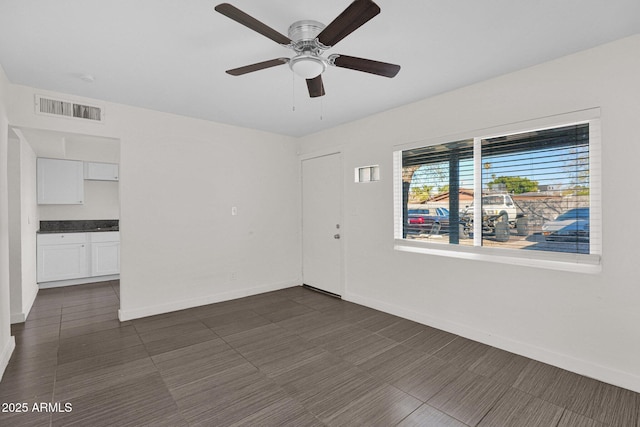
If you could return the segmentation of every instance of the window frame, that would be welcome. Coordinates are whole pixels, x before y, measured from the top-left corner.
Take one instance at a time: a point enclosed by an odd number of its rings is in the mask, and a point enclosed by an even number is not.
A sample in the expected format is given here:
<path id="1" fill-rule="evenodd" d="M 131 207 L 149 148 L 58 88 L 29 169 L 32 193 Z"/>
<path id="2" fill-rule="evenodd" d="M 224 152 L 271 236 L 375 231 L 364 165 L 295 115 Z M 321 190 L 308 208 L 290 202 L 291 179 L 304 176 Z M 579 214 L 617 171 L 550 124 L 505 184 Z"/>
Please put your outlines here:
<path id="1" fill-rule="evenodd" d="M 404 144 L 394 146 L 393 158 L 394 168 L 394 249 L 400 251 L 525 266 L 593 274 L 601 272 L 602 244 L 601 164 L 601 141 L 600 108 L 584 110 L 504 125 Z M 524 251 L 520 249 L 488 247 L 482 245 L 482 233 L 475 229 L 473 246 L 469 246 L 403 239 L 402 156 L 403 151 L 464 140 L 474 140 L 474 206 L 480 206 L 482 195 L 482 163 L 481 150 L 482 140 L 503 136 L 574 125 L 589 124 L 590 224 L 589 254 L 553 252 L 549 251 Z M 480 228 L 482 222 L 480 209 L 475 209 L 474 226 Z"/>

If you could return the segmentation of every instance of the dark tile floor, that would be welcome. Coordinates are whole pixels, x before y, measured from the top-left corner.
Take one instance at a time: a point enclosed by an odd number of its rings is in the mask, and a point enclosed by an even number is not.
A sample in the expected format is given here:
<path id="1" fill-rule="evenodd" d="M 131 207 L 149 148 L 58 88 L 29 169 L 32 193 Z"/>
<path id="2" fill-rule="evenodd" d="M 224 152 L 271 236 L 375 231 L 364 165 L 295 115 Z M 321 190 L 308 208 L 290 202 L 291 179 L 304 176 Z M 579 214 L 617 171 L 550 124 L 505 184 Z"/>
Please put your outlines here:
<path id="1" fill-rule="evenodd" d="M 0 401 L 7 412 L 0 412 L 1 426 L 182 426 L 221 426 L 232 425 L 265 426 L 377 425 L 384 426 L 560 426 L 565 427 L 612 426 L 639 427 L 640 398 L 638 394 L 388 314 L 339 300 L 298 287 L 123 323 L 118 322 L 119 286 L 117 281 L 40 291 L 27 322 L 12 327 L 18 345 L 0 384 Z M 14 412 L 25 404 L 27 413 Z"/>

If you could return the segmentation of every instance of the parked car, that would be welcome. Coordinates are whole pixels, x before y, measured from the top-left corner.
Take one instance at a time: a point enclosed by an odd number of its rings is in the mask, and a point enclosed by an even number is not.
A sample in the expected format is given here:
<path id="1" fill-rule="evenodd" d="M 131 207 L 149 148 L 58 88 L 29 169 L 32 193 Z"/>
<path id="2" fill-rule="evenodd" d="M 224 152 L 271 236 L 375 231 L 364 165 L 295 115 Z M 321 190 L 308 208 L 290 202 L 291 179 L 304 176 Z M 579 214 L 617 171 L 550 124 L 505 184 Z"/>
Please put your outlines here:
<path id="1" fill-rule="evenodd" d="M 497 241 L 504 242 L 508 241 L 510 237 L 510 229 L 516 229 L 517 234 L 521 236 L 526 236 L 529 231 L 527 217 L 522 213 L 518 213 L 517 207 L 510 195 L 506 194 L 490 194 L 482 197 L 482 234 L 493 235 Z M 466 238 L 470 237 L 473 230 L 474 210 L 474 204 L 472 203 L 460 212 L 461 231 L 460 236 Z"/>
<path id="2" fill-rule="evenodd" d="M 547 241 L 589 241 L 590 213 L 588 207 L 571 209 L 561 214 L 554 220 L 543 224 L 542 229 L 542 234 Z"/>
<path id="3" fill-rule="evenodd" d="M 421 234 L 435 234 L 434 224 L 439 224 L 438 233 L 447 233 L 449 226 L 449 213 L 448 209 L 440 207 L 430 208 L 420 206 L 416 207 L 409 206 L 408 213 L 408 223 L 407 232 Z"/>
<path id="4" fill-rule="evenodd" d="M 492 194 L 490 195 L 486 195 L 482 197 L 482 202 L 483 216 L 496 217 L 506 213 L 508 217 L 508 221 L 511 223 L 515 223 L 517 216 L 517 208 L 510 195 L 506 194 Z M 467 207 L 462 211 L 462 215 L 473 217 L 474 207 L 473 202 L 471 205 Z"/>

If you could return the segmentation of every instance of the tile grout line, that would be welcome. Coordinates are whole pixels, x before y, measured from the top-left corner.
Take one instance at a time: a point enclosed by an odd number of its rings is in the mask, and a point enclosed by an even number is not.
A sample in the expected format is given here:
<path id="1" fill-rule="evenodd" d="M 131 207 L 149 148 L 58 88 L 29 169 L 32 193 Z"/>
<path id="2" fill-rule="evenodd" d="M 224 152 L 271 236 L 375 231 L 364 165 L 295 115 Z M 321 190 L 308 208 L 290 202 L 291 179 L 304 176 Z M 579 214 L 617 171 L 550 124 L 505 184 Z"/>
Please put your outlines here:
<path id="1" fill-rule="evenodd" d="M 60 355 L 62 328 L 62 318 L 64 310 L 66 298 L 66 290 L 65 290 L 62 297 L 61 308 L 59 323 L 59 329 L 57 343 L 56 364 L 54 372 L 54 380 L 52 394 L 52 403 L 56 402 L 55 401 L 55 397 L 57 381 L 58 370 L 60 363 Z M 53 427 L 53 417 L 54 413 L 52 412 L 50 415 L 50 419 L 49 426 Z M 109 285 L 111 289 L 115 293 L 111 282 Z M 120 299 L 116 293 L 116 298 Z"/>
<path id="2" fill-rule="evenodd" d="M 61 305 L 59 322 L 58 325 L 57 350 L 56 353 L 56 362 L 54 372 L 53 384 L 52 391 L 51 403 L 55 403 L 56 389 L 57 379 L 59 363 L 60 359 L 60 342 L 62 330 L 62 309 L 64 305 L 64 292 L 63 297 Z M 52 427 L 53 425 L 53 412 L 49 414 L 49 426 Z"/>
<path id="3" fill-rule="evenodd" d="M 147 347 L 145 342 L 141 338 L 137 328 L 135 328 L 135 324 L 131 323 L 133 327 L 136 332 L 136 334 L 142 343 L 144 347 L 148 357 L 153 365 L 169 395 L 176 406 L 178 412 L 184 421 L 188 423 L 186 419 L 184 414 L 166 382 L 166 381 L 159 368 L 153 358 L 150 354 Z"/>
<path id="4" fill-rule="evenodd" d="M 495 401 L 489 408 L 486 412 L 475 425 L 475 426 L 479 426 L 482 422 L 497 405 L 512 387 L 509 387 L 502 393 L 500 395 Z M 499 384 L 498 382 L 486 377 L 484 377 Z"/>
<path id="5" fill-rule="evenodd" d="M 275 386 L 291 399 L 300 405 L 308 413 L 316 419 L 317 421 L 326 426 L 326 423 L 319 419 L 317 415 L 308 409 L 306 405 L 305 405 L 279 385 L 275 380 L 271 378 L 262 370 L 252 362 L 249 360 L 230 343 L 223 337 L 217 334 L 216 334 L 220 339 L 249 364 L 255 368 L 263 377 L 265 379 Z M 288 333 L 292 333 L 290 331 L 283 327 L 268 319 L 271 325 L 273 325 Z M 258 316 L 264 317 L 249 307 L 248 311 L 250 311 Z M 205 324 L 215 335 L 216 331 Z M 295 333 L 292 334 L 304 340 L 304 338 Z M 288 296 L 286 299 L 292 301 Z M 234 335 L 233 333 L 228 336 Z M 242 420 L 237 421 L 241 422 Z"/>
<path id="6" fill-rule="evenodd" d="M 554 427 L 558 427 L 560 424 L 560 423 L 564 417 L 567 412 L 567 410 L 566 408 L 562 408 L 563 410 L 561 415 L 558 420 L 558 421 Z"/>

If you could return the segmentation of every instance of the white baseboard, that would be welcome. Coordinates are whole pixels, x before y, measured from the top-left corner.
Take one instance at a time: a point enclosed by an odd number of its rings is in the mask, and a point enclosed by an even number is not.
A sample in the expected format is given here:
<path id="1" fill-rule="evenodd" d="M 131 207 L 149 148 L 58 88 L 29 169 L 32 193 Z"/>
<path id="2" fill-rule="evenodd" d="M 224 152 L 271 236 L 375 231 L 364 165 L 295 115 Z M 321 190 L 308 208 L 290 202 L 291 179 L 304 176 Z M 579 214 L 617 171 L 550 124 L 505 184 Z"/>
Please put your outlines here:
<path id="1" fill-rule="evenodd" d="M 0 380 L 1 380 L 11 357 L 13 352 L 15 348 L 15 336 L 10 336 L 8 340 L 4 344 L 2 350 L 0 354 Z"/>
<path id="2" fill-rule="evenodd" d="M 12 324 L 23 323 L 26 321 L 27 315 L 26 313 L 22 312 L 18 313 L 11 313 L 10 319 L 10 323 Z"/>
<path id="3" fill-rule="evenodd" d="M 32 308 L 39 291 L 39 288 L 37 284 L 32 285 L 32 292 L 30 296 L 29 296 L 25 305 L 23 305 L 23 310 L 25 315 L 25 319 L 28 318 L 29 313 Z"/>
<path id="4" fill-rule="evenodd" d="M 464 324 L 446 321 L 432 317 L 424 313 L 411 310 L 379 300 L 347 292 L 343 297 L 344 300 L 352 302 L 395 315 L 451 333 L 551 365 L 588 377 L 640 393 L 640 377 L 617 369 L 600 365 L 589 361 L 536 346 L 523 342 L 485 332 Z"/>
<path id="5" fill-rule="evenodd" d="M 20 323 L 24 323 L 28 317 L 28 316 L 37 296 L 39 289 L 38 285 L 33 285 L 31 295 L 29 295 L 27 299 L 26 304 L 24 304 L 22 308 L 22 312 L 18 313 L 12 313 L 10 319 L 10 323 L 13 324 Z"/>
<path id="6" fill-rule="evenodd" d="M 44 289 L 60 287 L 93 283 L 106 281 L 117 280 L 121 277 L 118 275 L 109 275 L 105 276 L 100 276 L 84 278 L 76 279 L 63 280 L 51 282 L 42 282 L 38 284 L 40 289 Z"/>
<path id="7" fill-rule="evenodd" d="M 230 291 L 201 297 L 175 301 L 169 303 L 126 310 L 120 309 L 118 312 L 119 320 L 122 322 L 135 319 L 191 308 L 235 299 L 277 290 L 300 285 L 301 281 L 297 280 L 296 281 L 276 283 L 249 288 Z"/>

